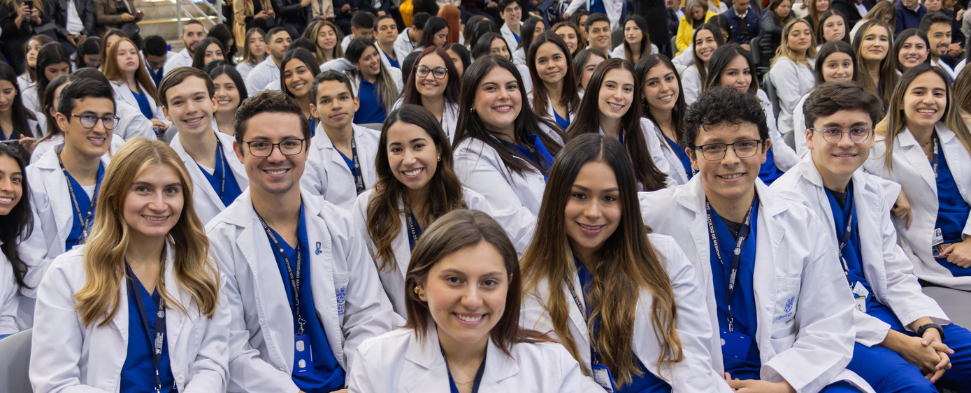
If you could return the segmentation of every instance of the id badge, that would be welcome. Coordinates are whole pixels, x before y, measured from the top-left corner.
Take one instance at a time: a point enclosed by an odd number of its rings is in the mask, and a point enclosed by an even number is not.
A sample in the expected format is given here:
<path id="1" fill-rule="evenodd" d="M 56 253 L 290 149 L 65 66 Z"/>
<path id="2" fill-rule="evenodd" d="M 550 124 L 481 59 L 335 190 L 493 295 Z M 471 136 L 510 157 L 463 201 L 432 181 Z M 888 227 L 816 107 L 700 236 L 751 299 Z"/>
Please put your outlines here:
<path id="1" fill-rule="evenodd" d="M 935 230 L 932 239 L 932 246 L 936 246 L 941 244 L 945 242 L 943 237 L 942 230 L 939 228 L 935 228 Z"/>
<path id="2" fill-rule="evenodd" d="M 855 303 L 856 308 L 860 311 L 866 313 L 867 309 L 867 305 L 866 305 L 869 292 L 864 285 L 863 285 L 858 280 L 852 289 L 854 295 Z"/>
<path id="3" fill-rule="evenodd" d="M 606 392 L 611 393 L 616 392 L 612 377 L 608 368 L 602 365 L 597 364 L 592 366 L 594 380 L 604 388 Z"/>
<path id="4" fill-rule="evenodd" d="M 954 243 L 943 243 L 932 246 L 932 256 L 935 258 L 942 258 L 946 257 L 945 250 Z"/>
<path id="5" fill-rule="evenodd" d="M 295 346 L 294 351 L 294 370 L 298 373 L 304 373 L 314 368 L 312 361 L 311 347 L 309 335 L 302 333 L 294 333 L 294 342 Z"/>
<path id="6" fill-rule="evenodd" d="M 747 359 L 753 341 L 752 337 L 736 332 L 731 332 L 726 329 L 720 329 L 720 334 L 722 341 L 722 354 L 744 360 Z"/>

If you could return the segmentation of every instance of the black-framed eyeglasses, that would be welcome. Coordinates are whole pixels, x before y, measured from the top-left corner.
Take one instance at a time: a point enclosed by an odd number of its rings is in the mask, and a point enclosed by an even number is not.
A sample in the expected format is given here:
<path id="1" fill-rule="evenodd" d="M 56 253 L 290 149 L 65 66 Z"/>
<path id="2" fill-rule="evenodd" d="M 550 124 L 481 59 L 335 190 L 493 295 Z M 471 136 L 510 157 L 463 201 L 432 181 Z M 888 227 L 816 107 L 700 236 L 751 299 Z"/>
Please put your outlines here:
<path id="1" fill-rule="evenodd" d="M 267 157 L 271 155 L 274 147 L 277 147 L 283 155 L 290 156 L 298 154 L 302 152 L 305 139 L 299 139 L 294 138 L 290 139 L 286 139 L 278 143 L 272 143 L 268 141 L 245 141 L 251 154 L 256 157 Z"/>
<path id="2" fill-rule="evenodd" d="M 759 146 L 762 144 L 762 140 L 746 140 L 728 144 L 724 143 L 715 143 L 696 146 L 693 149 L 701 150 L 702 154 L 707 161 L 718 161 L 723 159 L 726 155 L 729 146 L 731 146 L 735 154 L 738 158 L 746 158 L 751 157 L 757 154 L 759 150 Z"/>
<path id="3" fill-rule="evenodd" d="M 416 72 L 418 76 L 422 77 L 426 77 L 430 71 L 433 74 L 434 78 L 440 80 L 444 79 L 447 75 L 447 70 L 445 67 L 441 67 L 429 68 L 423 65 L 416 66 Z"/>
<path id="4" fill-rule="evenodd" d="M 841 140 L 844 133 L 849 135 L 850 140 L 855 143 L 861 143 L 866 141 L 873 130 L 871 127 L 857 126 L 859 127 L 853 127 L 849 129 L 844 129 L 837 127 L 832 127 L 820 129 L 821 128 L 811 128 L 809 129 L 815 132 L 821 132 L 825 141 L 835 144 Z"/>
<path id="5" fill-rule="evenodd" d="M 101 117 L 93 115 L 78 115 L 72 113 L 71 116 L 79 118 L 81 126 L 86 129 L 93 129 L 99 120 L 101 121 L 103 125 L 106 130 L 113 130 L 115 124 L 120 118 L 113 116 L 109 116 Z"/>

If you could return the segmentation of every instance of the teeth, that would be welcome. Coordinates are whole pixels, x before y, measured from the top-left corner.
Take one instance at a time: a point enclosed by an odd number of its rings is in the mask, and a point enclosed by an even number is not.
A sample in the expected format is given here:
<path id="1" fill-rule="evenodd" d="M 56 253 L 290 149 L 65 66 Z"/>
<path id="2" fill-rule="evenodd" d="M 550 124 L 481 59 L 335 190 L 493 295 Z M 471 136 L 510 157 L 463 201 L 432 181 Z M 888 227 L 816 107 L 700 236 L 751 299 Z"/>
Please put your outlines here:
<path id="1" fill-rule="evenodd" d="M 611 107 L 617 110 L 622 109 L 623 107 L 623 105 L 614 104 L 612 103 L 608 103 Z"/>
<path id="2" fill-rule="evenodd" d="M 459 314 L 455 314 L 458 318 L 466 322 L 477 322 L 481 320 L 483 316 L 484 315 L 472 316 L 466 316 Z"/>
<path id="3" fill-rule="evenodd" d="M 916 111 L 919 113 L 932 113 L 930 114 L 936 113 L 936 110 L 930 109 L 921 109 Z"/>
<path id="4" fill-rule="evenodd" d="M 13 201 L 13 199 L 11 198 L 0 197 L 0 203 L 9 203 Z"/>
<path id="5" fill-rule="evenodd" d="M 506 110 L 511 110 L 512 107 L 510 106 L 499 106 L 501 107 L 496 107 L 496 110 L 501 110 L 499 111 Z"/>
<path id="6" fill-rule="evenodd" d="M 581 228 L 589 230 L 598 230 L 604 227 L 604 225 L 595 226 L 591 226 L 577 223 Z"/>
<path id="7" fill-rule="evenodd" d="M 87 138 L 91 141 L 95 142 L 100 143 L 105 141 L 105 138 Z"/>
<path id="8" fill-rule="evenodd" d="M 423 168 L 420 168 L 416 169 L 408 171 L 404 171 L 404 174 L 408 176 L 413 176 L 417 175 L 422 172 Z"/>
<path id="9" fill-rule="evenodd" d="M 734 174 L 730 175 L 726 175 L 722 176 L 723 178 L 730 179 L 738 178 L 742 176 L 742 174 Z"/>
<path id="10" fill-rule="evenodd" d="M 281 170 L 274 170 L 266 171 L 272 175 L 277 175 L 285 173 L 287 170 L 288 169 L 285 169 Z"/>
<path id="11" fill-rule="evenodd" d="M 143 214 L 142 218 L 143 216 L 146 220 L 151 221 L 159 222 L 164 221 L 169 217 L 167 216 L 144 216 Z"/>

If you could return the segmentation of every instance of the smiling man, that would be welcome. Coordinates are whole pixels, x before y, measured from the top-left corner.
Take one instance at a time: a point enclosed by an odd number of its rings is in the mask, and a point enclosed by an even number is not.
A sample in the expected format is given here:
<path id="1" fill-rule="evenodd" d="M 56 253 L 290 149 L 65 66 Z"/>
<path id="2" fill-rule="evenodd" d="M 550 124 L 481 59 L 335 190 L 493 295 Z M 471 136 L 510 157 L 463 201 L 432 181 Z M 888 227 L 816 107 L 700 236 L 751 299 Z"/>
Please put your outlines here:
<path id="1" fill-rule="evenodd" d="M 524 9 L 520 0 L 499 0 L 500 15 L 504 23 L 500 28 L 500 32 L 506 42 L 509 49 L 513 51 L 519 46 L 522 22 L 521 22 Z"/>
<path id="2" fill-rule="evenodd" d="M 771 145 L 765 115 L 757 98 L 730 87 L 719 87 L 705 91 L 686 113 L 681 143 L 698 173 L 685 185 L 639 195 L 645 223 L 659 233 L 674 237 L 692 262 L 705 294 L 704 302 L 719 333 L 712 337 L 711 352 L 716 371 L 724 372 L 731 388 L 764 391 L 858 392 L 855 386 L 865 386 L 860 377 L 844 369 L 852 354 L 854 333 L 851 294 L 840 269 L 835 246 L 819 235 L 826 229 L 816 214 L 807 208 L 781 197 L 764 185 L 757 175 Z"/>
<path id="3" fill-rule="evenodd" d="M 376 24 L 376 31 L 377 39 L 375 43 L 382 57 L 381 59 L 387 68 L 393 67 L 400 69 L 400 62 L 404 59 L 398 57 L 395 51 L 394 46 L 398 36 L 397 24 L 391 15 L 385 15 L 378 18 Z"/>
<path id="4" fill-rule="evenodd" d="M 940 59 L 948 54 L 952 39 L 951 18 L 939 11 L 929 13 L 922 19 L 919 26 L 919 30 L 925 33 L 929 42 L 930 58 L 930 65 L 937 66 L 944 70 L 951 82 L 955 80 L 956 76 L 955 72 L 950 65 Z"/>
<path id="5" fill-rule="evenodd" d="M 193 200 L 195 211 L 201 222 L 206 223 L 232 203 L 247 185 L 247 177 L 244 169 L 238 161 L 232 158 L 235 154 L 233 148 L 233 137 L 216 131 L 212 120 L 216 105 L 214 97 L 215 91 L 214 83 L 205 72 L 191 67 L 181 67 L 167 74 L 161 81 L 158 92 L 162 105 L 164 115 L 179 131 L 170 144 L 184 162 L 194 185 Z"/>
<path id="6" fill-rule="evenodd" d="M 585 28 L 587 39 L 589 44 L 587 48 L 597 50 L 609 54 L 611 51 L 611 37 L 610 22 L 605 14 L 596 13 L 589 16 L 586 21 Z"/>
<path id="7" fill-rule="evenodd" d="M 202 24 L 197 20 L 189 19 L 184 22 L 183 27 L 183 31 L 180 39 L 184 45 L 184 48 L 173 56 L 169 56 L 164 65 L 165 74 L 179 67 L 191 66 L 193 61 L 193 54 L 199 42 L 207 36 Z"/>
<path id="8" fill-rule="evenodd" d="M 354 96 L 350 79 L 343 73 L 331 70 L 320 72 L 314 80 L 311 90 L 313 101 L 310 109 L 313 116 L 319 120 L 313 141 L 314 148 L 310 148 L 307 169 L 301 179 L 301 185 L 308 191 L 314 194 L 323 196 L 325 200 L 350 211 L 358 194 L 373 186 L 377 179 L 374 163 L 378 148 L 380 133 L 352 123 L 355 114 L 360 106 L 359 99 Z"/>

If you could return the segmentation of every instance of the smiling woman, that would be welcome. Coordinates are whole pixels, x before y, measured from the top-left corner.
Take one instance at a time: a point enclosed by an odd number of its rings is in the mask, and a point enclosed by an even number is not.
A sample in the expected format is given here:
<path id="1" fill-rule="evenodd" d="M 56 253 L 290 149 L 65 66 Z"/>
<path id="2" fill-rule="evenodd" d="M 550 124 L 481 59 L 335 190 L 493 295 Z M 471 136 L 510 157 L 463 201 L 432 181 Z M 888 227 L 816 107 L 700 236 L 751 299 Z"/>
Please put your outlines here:
<path id="1" fill-rule="evenodd" d="M 320 72 L 319 66 L 314 55 L 306 49 L 299 48 L 295 50 L 288 52 L 281 62 L 280 67 L 280 78 L 282 91 L 290 97 L 295 99 L 298 103 L 305 117 L 311 120 L 311 135 L 315 132 L 315 123 L 312 118 L 310 111 L 310 106 L 312 101 L 311 90 L 311 86 L 314 79 Z"/>

